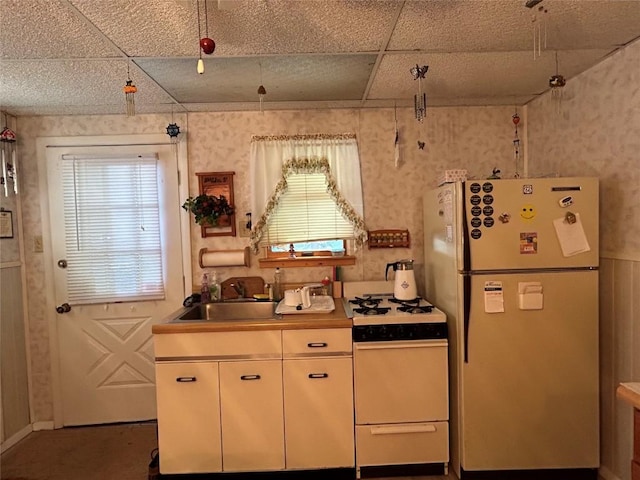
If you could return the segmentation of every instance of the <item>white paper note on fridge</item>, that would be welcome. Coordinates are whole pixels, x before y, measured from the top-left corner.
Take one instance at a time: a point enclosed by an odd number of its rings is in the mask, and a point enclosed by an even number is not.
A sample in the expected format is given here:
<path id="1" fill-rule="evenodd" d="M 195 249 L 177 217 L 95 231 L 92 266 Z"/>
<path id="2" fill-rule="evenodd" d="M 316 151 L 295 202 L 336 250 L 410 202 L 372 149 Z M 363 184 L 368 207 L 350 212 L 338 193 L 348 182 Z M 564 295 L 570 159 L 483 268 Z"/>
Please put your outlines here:
<path id="1" fill-rule="evenodd" d="M 503 287 L 501 281 L 485 281 L 484 293 L 485 313 L 499 313 L 504 312 L 504 304 Z"/>
<path id="2" fill-rule="evenodd" d="M 553 222 L 560 245 L 564 256 L 567 257 L 573 256 L 581 253 L 590 251 L 590 247 L 583 228 L 579 213 L 575 215 L 575 223 L 569 223 L 562 217 L 554 220 Z"/>

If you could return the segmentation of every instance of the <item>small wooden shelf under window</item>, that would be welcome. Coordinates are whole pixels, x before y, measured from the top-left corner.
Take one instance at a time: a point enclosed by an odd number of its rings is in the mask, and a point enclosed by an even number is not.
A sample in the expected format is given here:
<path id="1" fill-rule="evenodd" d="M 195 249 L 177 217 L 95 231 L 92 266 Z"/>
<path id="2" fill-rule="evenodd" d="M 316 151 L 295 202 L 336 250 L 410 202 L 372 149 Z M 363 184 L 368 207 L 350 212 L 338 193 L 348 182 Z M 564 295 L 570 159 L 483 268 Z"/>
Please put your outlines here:
<path id="1" fill-rule="evenodd" d="M 345 255 L 343 256 L 302 256 L 294 258 L 286 257 L 272 257 L 259 259 L 259 266 L 262 268 L 286 268 L 307 267 L 330 266 L 342 266 L 355 265 L 357 257 Z"/>
<path id="2" fill-rule="evenodd" d="M 369 249 L 378 248 L 393 248 L 397 247 L 410 248 L 410 236 L 408 230 L 388 230 L 376 230 L 368 232 L 368 245 Z"/>

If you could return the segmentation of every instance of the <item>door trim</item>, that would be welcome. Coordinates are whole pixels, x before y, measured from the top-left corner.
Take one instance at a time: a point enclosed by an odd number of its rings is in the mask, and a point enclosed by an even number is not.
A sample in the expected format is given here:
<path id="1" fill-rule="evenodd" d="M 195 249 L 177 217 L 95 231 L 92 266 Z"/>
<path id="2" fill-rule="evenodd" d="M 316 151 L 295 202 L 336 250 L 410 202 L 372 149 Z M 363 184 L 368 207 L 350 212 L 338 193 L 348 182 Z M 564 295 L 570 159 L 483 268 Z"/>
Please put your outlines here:
<path id="1" fill-rule="evenodd" d="M 144 145 L 171 145 L 166 134 L 135 134 L 133 135 L 110 135 L 47 137 L 37 137 L 36 144 L 40 191 L 40 211 L 42 224 L 44 281 L 46 285 L 54 285 L 53 256 L 52 247 L 47 170 L 47 147 L 127 146 Z M 45 299 L 47 323 L 49 331 L 49 342 L 53 404 L 53 425 L 54 429 L 63 428 L 62 393 L 59 360 L 58 335 L 55 315 L 49 312 L 55 312 L 55 301 L 53 288 L 45 289 Z M 183 270 L 183 291 L 191 292 L 191 276 L 190 228 L 188 212 L 180 211 L 181 247 Z M 176 144 L 179 183 L 178 188 L 180 198 L 188 198 L 188 175 L 187 142 L 183 139 Z"/>

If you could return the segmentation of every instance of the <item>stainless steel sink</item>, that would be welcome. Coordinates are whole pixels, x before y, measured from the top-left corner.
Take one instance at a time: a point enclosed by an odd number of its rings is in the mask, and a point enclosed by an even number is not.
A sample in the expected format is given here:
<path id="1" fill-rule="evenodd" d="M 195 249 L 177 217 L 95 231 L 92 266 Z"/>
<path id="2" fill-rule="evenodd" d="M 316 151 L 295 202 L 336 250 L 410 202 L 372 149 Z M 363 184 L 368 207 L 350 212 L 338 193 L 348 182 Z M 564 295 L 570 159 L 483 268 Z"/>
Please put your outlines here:
<path id="1" fill-rule="evenodd" d="M 210 303 L 202 305 L 198 304 L 182 311 L 172 321 L 178 322 L 189 321 L 227 321 L 250 320 L 265 320 L 282 318 L 275 311 L 277 303 L 273 302 L 243 301 L 230 302 Z"/>

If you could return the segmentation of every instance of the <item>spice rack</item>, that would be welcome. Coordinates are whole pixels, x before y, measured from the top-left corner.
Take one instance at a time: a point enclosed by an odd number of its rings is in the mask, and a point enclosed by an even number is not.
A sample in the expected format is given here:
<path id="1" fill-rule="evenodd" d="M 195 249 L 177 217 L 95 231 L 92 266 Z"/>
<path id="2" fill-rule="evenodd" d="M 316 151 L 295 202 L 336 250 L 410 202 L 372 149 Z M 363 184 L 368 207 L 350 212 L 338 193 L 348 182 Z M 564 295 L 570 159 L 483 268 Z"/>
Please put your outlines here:
<path id="1" fill-rule="evenodd" d="M 410 236 L 408 230 L 400 230 L 396 229 L 394 230 L 378 230 L 368 231 L 368 243 L 369 249 L 378 248 L 395 248 L 399 247 L 408 248 L 410 247 Z"/>

